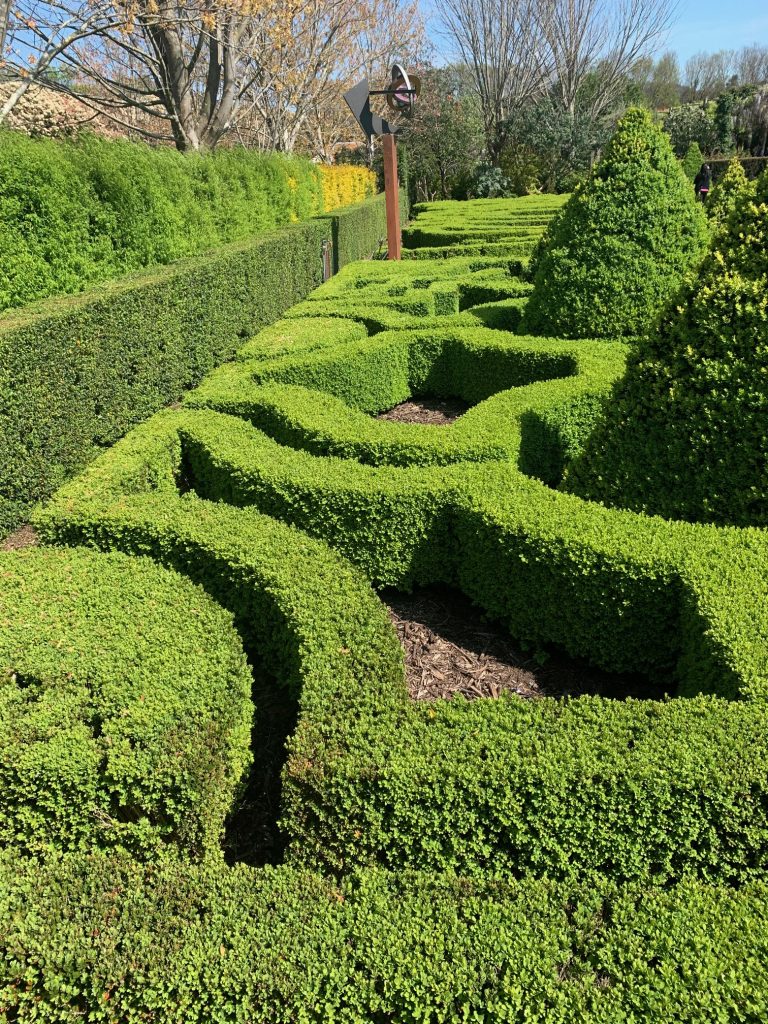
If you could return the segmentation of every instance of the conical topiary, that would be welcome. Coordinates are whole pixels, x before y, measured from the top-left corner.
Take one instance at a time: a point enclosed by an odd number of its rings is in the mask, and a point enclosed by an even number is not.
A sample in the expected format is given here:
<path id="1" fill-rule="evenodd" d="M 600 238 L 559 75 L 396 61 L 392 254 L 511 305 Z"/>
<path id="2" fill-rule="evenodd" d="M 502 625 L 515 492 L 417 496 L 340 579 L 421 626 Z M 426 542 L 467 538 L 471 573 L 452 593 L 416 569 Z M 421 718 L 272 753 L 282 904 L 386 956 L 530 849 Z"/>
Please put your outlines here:
<path id="1" fill-rule="evenodd" d="M 743 166 L 738 158 L 734 157 L 730 162 L 724 174 L 713 188 L 706 206 L 707 214 L 714 226 L 719 228 L 723 226 L 735 207 L 740 197 L 754 192 L 754 184 L 747 179 Z"/>
<path id="2" fill-rule="evenodd" d="M 692 276 L 666 313 L 658 330 L 644 341 L 633 356 L 623 381 L 618 385 L 602 421 L 566 475 L 565 488 L 589 498 L 673 518 L 737 525 L 768 526 L 768 172 L 757 183 L 756 195 L 742 195 L 698 276 Z"/>
<path id="3" fill-rule="evenodd" d="M 650 328 L 660 308 L 679 286 L 684 272 L 702 257 L 709 237 L 705 214 L 695 202 L 694 192 L 670 146 L 668 138 L 645 110 L 631 109 L 620 122 L 604 156 L 584 185 L 577 189 L 549 229 L 536 256 L 533 289 L 521 330 L 553 336 L 580 337 L 641 335 Z"/>
<path id="4" fill-rule="evenodd" d="M 704 163 L 704 157 L 699 145 L 695 141 L 690 143 L 682 162 L 683 169 L 688 179 L 692 182 L 695 178 Z"/>

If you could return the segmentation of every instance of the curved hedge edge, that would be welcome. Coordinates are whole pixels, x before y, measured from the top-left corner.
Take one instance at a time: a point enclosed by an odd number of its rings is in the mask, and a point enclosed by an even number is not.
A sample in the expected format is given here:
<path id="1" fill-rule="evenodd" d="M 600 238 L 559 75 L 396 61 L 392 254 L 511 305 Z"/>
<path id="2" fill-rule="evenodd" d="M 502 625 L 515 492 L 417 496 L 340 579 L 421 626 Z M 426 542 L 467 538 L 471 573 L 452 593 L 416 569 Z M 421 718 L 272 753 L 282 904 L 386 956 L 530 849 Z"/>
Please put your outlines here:
<path id="1" fill-rule="evenodd" d="M 294 324 L 297 353 L 288 356 L 228 364 L 211 373 L 184 401 L 187 408 L 210 408 L 244 418 L 283 444 L 319 455 L 333 455 L 373 465 L 447 464 L 463 460 L 517 459 L 521 435 L 508 427 L 525 411 L 545 411 L 552 403 L 552 394 L 535 384 L 543 379 L 569 378 L 558 390 L 558 400 L 578 404 L 585 392 L 597 400 L 623 371 L 625 347 L 603 343 L 564 343 L 549 339 L 508 338 L 483 328 L 381 333 L 373 339 L 324 346 L 321 352 L 304 344 L 303 321 L 287 321 L 280 336 L 289 340 Z M 377 413 L 419 394 L 460 397 L 474 406 L 449 427 L 427 427 L 372 419 L 367 413 Z"/>
<path id="2" fill-rule="evenodd" d="M 367 590 L 391 649 L 379 662 L 350 677 L 344 669 L 348 653 L 317 653 L 321 669 L 274 661 L 301 692 L 301 714 L 283 780 L 283 824 L 293 840 L 291 857 L 338 870 L 362 861 L 472 873 L 547 872 L 556 876 L 600 870 L 619 878 L 677 879 L 688 873 L 731 881 L 762 873 L 766 833 L 763 792 L 768 762 L 764 704 L 706 699 L 670 702 L 554 701 L 447 702 L 414 708 L 404 700 L 401 653 L 381 608 Z M 529 638 L 592 646 L 593 655 L 625 658 L 628 665 L 669 663 L 680 644 L 696 644 L 713 659 L 707 670 L 722 689 L 759 676 L 766 623 L 739 591 L 730 605 L 720 602 L 723 566 L 730 566 L 741 538 L 735 530 L 726 549 L 707 548 L 704 563 L 680 588 L 680 552 L 694 553 L 690 540 L 707 532 L 683 525 L 670 536 L 669 524 L 588 506 L 491 464 L 467 469 L 422 469 L 400 495 L 409 470 L 373 470 L 340 460 L 321 460 L 281 448 L 243 422 L 214 412 L 165 414 L 133 433 L 76 482 L 67 486 L 39 522 L 46 538 L 147 552 L 191 574 L 234 610 L 244 635 L 255 623 L 275 621 L 259 596 L 255 613 L 247 612 L 253 585 L 253 555 L 262 532 L 284 538 L 278 567 L 290 596 L 316 576 L 320 592 L 339 585 L 337 602 L 348 622 L 350 588 L 337 560 L 298 568 L 291 553 L 300 535 L 251 511 L 230 510 L 189 496 L 173 501 L 169 488 L 155 495 L 119 495 L 127 484 L 135 491 L 148 475 L 169 485 L 175 470 L 158 466 L 170 454 L 198 475 L 205 458 L 227 501 L 257 473 L 261 507 L 328 537 L 335 531 L 341 548 L 358 560 L 384 543 L 392 570 L 438 580 L 455 571 L 465 590 L 516 631 L 547 629 Z M 726 611 L 724 636 L 702 619 L 685 623 L 686 609 L 698 586 Z M 308 651 L 329 615 L 319 595 L 306 612 Z M 359 659 L 376 645 L 354 622 L 341 646 Z M 222 523 L 225 536 L 251 559 L 245 569 L 215 542 Z M 345 468 L 347 483 L 330 490 L 324 472 Z M 256 638 L 271 652 L 270 637 L 286 634 L 271 628 Z M 629 545 L 623 527 L 644 523 Z M 380 520 L 384 493 L 393 527 Z M 482 567 L 486 552 L 493 561 L 493 581 Z M 460 498 L 459 480 L 477 499 Z M 555 503 L 555 519 L 543 515 L 548 503 Z"/>
<path id="3" fill-rule="evenodd" d="M 759 883 L 734 892 L 689 881 L 667 891 L 597 885 L 571 890 L 536 881 L 498 885 L 413 874 L 397 877 L 381 872 L 357 873 L 339 882 L 285 869 L 162 866 L 146 870 L 124 858 L 73 857 L 42 867 L 21 864 L 6 856 L 0 862 L 0 1001 L 14 1020 L 34 1016 L 67 1024 L 82 1020 L 139 1024 L 151 1018 L 165 1019 L 170 1006 L 179 1024 L 252 1022 L 256 1024 L 327 1024 L 366 1024 L 374 1019 L 431 1021 L 449 1024 L 459 1020 L 527 1021 L 531 1024 L 614 1024 L 617 1020 L 683 1022 L 698 1020 L 756 1023 L 768 1016 L 768 889 Z M 33 899 L 35 915 L 25 912 Z"/>
<path id="4" fill-rule="evenodd" d="M 119 846 L 142 858 L 175 852 L 195 856 L 218 849 L 224 821 L 251 761 L 252 679 L 230 616 L 188 580 L 145 559 L 129 559 L 121 554 L 100 555 L 84 550 L 34 549 L 0 555 L 0 701 L 2 708 L 0 731 L 0 845 L 39 854 L 53 850 Z"/>

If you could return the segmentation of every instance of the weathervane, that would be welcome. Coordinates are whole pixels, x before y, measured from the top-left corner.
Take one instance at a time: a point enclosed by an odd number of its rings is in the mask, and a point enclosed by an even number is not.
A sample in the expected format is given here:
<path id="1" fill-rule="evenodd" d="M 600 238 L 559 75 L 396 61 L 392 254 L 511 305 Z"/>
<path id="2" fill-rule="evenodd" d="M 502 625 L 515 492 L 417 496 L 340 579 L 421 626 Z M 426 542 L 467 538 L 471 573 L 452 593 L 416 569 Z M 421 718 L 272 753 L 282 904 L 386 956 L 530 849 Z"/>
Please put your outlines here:
<path id="1" fill-rule="evenodd" d="M 344 94 L 344 99 L 370 142 L 373 136 L 382 136 L 384 164 L 385 194 L 387 218 L 388 259 L 400 260 L 401 256 L 401 234 L 399 212 L 399 190 L 395 136 L 399 128 L 373 112 L 370 106 L 370 95 L 385 95 L 387 104 L 394 113 L 410 114 L 421 87 L 420 79 L 415 75 L 408 75 L 400 64 L 396 63 L 392 66 L 390 86 L 382 90 L 371 90 L 367 78 L 358 83 Z"/>

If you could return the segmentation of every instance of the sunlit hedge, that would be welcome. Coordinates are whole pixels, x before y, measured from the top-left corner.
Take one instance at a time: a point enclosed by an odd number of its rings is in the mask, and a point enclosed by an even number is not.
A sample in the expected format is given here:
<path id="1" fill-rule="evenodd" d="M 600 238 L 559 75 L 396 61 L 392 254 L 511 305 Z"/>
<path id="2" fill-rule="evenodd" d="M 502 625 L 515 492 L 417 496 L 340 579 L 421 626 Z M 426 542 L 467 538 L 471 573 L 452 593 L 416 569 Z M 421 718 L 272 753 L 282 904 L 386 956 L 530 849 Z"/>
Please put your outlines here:
<path id="1" fill-rule="evenodd" d="M 376 174 L 367 168 L 351 165 L 319 165 L 318 169 L 321 177 L 324 209 L 329 212 L 339 208 L 360 202 L 369 196 L 376 194 L 377 188 Z"/>

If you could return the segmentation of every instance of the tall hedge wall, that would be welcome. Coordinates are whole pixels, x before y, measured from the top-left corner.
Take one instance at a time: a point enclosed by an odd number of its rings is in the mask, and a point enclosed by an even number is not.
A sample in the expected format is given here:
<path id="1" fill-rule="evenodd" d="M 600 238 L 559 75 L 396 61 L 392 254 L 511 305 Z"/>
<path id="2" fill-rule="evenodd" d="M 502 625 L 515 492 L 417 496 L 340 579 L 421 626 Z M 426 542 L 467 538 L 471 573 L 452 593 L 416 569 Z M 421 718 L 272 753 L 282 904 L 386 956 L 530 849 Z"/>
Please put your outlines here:
<path id="1" fill-rule="evenodd" d="M 204 155 L 183 155 L 171 149 L 86 135 L 74 140 L 30 139 L 20 133 L 0 132 L 0 310 L 17 307 L 48 296 L 80 292 L 88 286 L 139 269 L 188 257 L 323 212 L 323 178 L 308 159 L 254 153 L 240 149 L 227 149 Z"/>
<path id="2" fill-rule="evenodd" d="M 0 535 L 21 521 L 31 503 L 46 496 L 104 446 L 109 445 L 134 424 L 175 399 L 258 330 L 308 293 L 322 281 L 322 240 L 339 239 L 334 248 L 336 266 L 371 254 L 386 231 L 383 200 L 376 197 L 337 213 L 292 226 L 185 261 L 107 284 L 81 296 L 62 298 L 0 318 Z"/>

